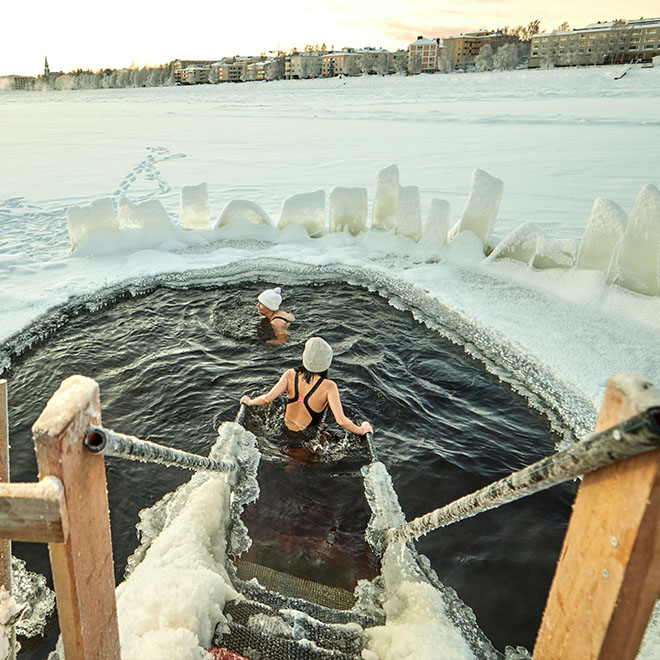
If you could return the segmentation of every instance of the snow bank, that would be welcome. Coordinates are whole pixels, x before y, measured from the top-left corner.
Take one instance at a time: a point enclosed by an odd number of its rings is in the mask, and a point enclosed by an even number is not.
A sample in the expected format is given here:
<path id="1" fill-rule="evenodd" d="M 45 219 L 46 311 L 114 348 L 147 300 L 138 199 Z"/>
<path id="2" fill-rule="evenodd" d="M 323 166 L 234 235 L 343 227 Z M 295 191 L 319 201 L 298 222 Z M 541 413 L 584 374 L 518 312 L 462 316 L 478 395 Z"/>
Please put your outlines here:
<path id="1" fill-rule="evenodd" d="M 588 223 L 581 241 L 576 264 L 577 268 L 598 270 L 607 275 L 614 266 L 613 262 L 617 245 L 622 241 L 627 221 L 626 215 L 619 205 L 608 199 L 599 197 L 595 200 Z"/>
<path id="2" fill-rule="evenodd" d="M 487 259 L 487 262 L 506 258 L 523 262 L 537 269 L 548 269 L 553 268 L 566 269 L 572 267 L 574 260 L 572 243 L 564 241 L 557 241 L 548 237 L 539 227 L 527 222 L 519 227 L 497 245 Z"/>
<path id="3" fill-rule="evenodd" d="M 156 234 L 160 233 L 162 237 L 173 236 L 176 234 L 176 229 L 172 221 L 164 207 L 159 200 L 150 200 L 137 204 L 133 203 L 127 197 L 123 197 L 118 200 L 117 207 L 117 212 L 120 230 L 131 229 L 144 230 Z"/>
<path id="4" fill-rule="evenodd" d="M 289 225 L 298 225 L 304 227 L 307 231 L 310 237 L 317 237 L 325 233 L 325 190 L 318 190 L 313 192 L 295 194 L 287 198 L 283 201 L 279 226 L 281 229 Z"/>
<path id="5" fill-rule="evenodd" d="M 213 227 L 215 229 L 222 227 L 234 222 L 241 221 L 248 221 L 256 225 L 263 224 L 272 225 L 271 219 L 265 211 L 257 204 L 251 201 L 242 199 L 233 199 L 226 204 Z"/>
<path id="6" fill-rule="evenodd" d="M 366 230 L 366 226 L 368 214 L 368 194 L 366 188 L 334 187 L 329 194 L 329 230 L 332 232 L 348 230 L 354 236 Z"/>
<path id="7" fill-rule="evenodd" d="M 118 227 L 118 222 L 113 203 L 110 198 L 97 199 L 86 206 L 71 206 L 66 213 L 66 218 L 71 247 L 74 251 L 83 237 L 92 237 L 96 234 L 116 231 Z"/>
<path id="8" fill-rule="evenodd" d="M 398 214 L 399 196 L 400 187 L 399 180 L 399 171 L 397 165 L 392 165 L 376 171 L 376 188 L 373 205 L 372 218 L 372 228 L 386 231 L 392 229 L 396 226 Z"/>
<path id="9" fill-rule="evenodd" d="M 660 192 L 653 184 L 647 184 L 642 189 L 637 198 L 621 243 L 621 247 L 618 257 L 616 283 L 629 289 L 649 295 L 660 295 Z"/>
<path id="10" fill-rule="evenodd" d="M 180 207 L 180 228 L 187 230 L 205 230 L 210 228 L 210 206 L 208 196 L 207 183 L 202 183 L 195 186 L 185 186 L 181 188 Z"/>

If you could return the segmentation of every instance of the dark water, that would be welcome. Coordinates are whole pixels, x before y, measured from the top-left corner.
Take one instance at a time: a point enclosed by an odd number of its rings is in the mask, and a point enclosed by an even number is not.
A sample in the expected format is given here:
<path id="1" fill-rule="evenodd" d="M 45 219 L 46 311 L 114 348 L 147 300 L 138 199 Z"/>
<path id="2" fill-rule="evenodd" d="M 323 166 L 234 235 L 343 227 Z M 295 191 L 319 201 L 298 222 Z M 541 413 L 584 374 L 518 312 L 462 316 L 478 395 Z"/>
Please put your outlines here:
<path id="1" fill-rule="evenodd" d="M 342 284 L 287 288 L 283 306 L 297 315 L 289 341 L 281 347 L 263 343 L 255 310 L 256 296 L 270 281 L 219 289 L 157 290 L 147 296 L 123 299 L 100 312 L 75 317 L 44 345 L 17 360 L 8 375 L 9 389 L 12 477 L 13 481 L 35 481 L 37 471 L 29 428 L 62 379 L 77 372 L 94 378 L 100 383 L 104 425 L 112 429 L 193 452 L 207 454 L 221 422 L 235 418 L 240 395 L 269 390 L 284 369 L 298 364 L 305 340 L 315 334 L 323 336 L 336 350 L 330 376 L 338 383 L 345 411 L 355 421 L 369 420 L 374 426 L 377 452 L 389 470 L 408 520 L 472 491 L 554 451 L 558 438 L 551 434 L 548 422 L 462 351 L 373 294 Z M 343 441 L 335 455 L 319 460 L 303 450 L 284 447 L 278 434 L 281 403 L 268 408 L 251 409 L 245 424 L 259 435 L 263 457 L 260 472 L 261 499 L 246 512 L 245 519 L 255 543 L 247 558 L 312 579 L 349 587 L 360 577 L 370 577 L 377 568 L 361 536 L 369 515 L 358 469 L 368 458 L 358 438 Z M 474 611 L 482 628 L 499 650 L 508 644 L 532 648 L 576 488 L 568 484 L 430 534 L 417 544 L 445 584 L 451 585 Z M 191 474 L 177 468 L 106 460 L 116 578 L 121 581 L 127 558 L 137 545 L 135 527 L 139 512 L 188 479 Z M 14 543 L 14 554 L 27 560 L 29 569 L 50 575 L 46 546 Z M 26 641 L 22 658 L 44 658 L 53 645 L 58 631 L 54 622 L 45 639 Z M 331 423 L 331 443 L 345 434 Z"/>

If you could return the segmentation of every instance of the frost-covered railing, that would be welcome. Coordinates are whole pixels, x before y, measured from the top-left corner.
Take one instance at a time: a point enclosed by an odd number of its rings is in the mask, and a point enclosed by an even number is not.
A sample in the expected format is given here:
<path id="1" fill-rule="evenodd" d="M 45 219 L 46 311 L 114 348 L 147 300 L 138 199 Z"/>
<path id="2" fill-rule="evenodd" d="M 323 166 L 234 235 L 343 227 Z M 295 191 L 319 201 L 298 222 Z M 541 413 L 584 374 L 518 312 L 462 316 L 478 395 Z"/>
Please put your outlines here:
<path id="1" fill-rule="evenodd" d="M 386 531 L 386 543 L 398 540 L 417 539 L 429 532 L 509 503 L 617 462 L 660 447 L 660 407 L 654 407 L 610 429 L 593 435 L 556 454 L 547 457 L 479 490 L 398 527 Z"/>
<path id="2" fill-rule="evenodd" d="M 222 472 L 234 470 L 236 465 L 215 460 L 134 437 L 116 432 L 96 425 L 90 425 L 85 436 L 84 444 L 88 451 L 94 454 L 144 462 L 151 462 L 193 470 L 204 470 Z"/>
<path id="3" fill-rule="evenodd" d="M 372 546 L 391 562 L 413 551 L 412 540 L 426 533 L 584 474 L 576 500 L 534 651 L 534 660 L 560 657 L 564 660 L 581 660 L 585 658 L 628 660 L 635 658 L 660 589 L 660 555 L 657 551 L 657 531 L 660 527 L 660 390 L 634 374 L 621 374 L 609 380 L 596 426 L 596 433 L 572 447 L 542 460 L 480 490 L 408 523 L 404 517 L 385 466 L 375 461 L 363 468 L 366 496 L 373 511 L 366 536 Z"/>

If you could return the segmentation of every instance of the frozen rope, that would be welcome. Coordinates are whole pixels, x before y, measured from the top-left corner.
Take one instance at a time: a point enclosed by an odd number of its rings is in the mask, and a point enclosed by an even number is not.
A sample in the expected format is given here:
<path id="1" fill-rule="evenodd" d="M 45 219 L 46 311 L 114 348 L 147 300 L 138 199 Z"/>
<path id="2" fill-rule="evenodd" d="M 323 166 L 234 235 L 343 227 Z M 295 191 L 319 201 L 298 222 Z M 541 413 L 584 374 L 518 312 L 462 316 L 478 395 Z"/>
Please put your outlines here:
<path id="1" fill-rule="evenodd" d="M 567 449 L 545 458 L 479 490 L 398 527 L 385 530 L 385 543 L 406 539 L 417 539 L 429 532 L 529 495 L 644 452 L 660 447 L 660 407 L 654 407 L 611 428 L 588 437 Z"/>
<path id="2" fill-rule="evenodd" d="M 205 457 L 160 445 L 156 443 L 139 439 L 135 437 L 126 435 L 98 426 L 90 425 L 84 440 L 85 447 L 92 453 L 144 462 L 151 462 L 193 470 L 201 470 L 221 472 L 228 472 L 236 468 L 232 463 L 216 461 Z"/>

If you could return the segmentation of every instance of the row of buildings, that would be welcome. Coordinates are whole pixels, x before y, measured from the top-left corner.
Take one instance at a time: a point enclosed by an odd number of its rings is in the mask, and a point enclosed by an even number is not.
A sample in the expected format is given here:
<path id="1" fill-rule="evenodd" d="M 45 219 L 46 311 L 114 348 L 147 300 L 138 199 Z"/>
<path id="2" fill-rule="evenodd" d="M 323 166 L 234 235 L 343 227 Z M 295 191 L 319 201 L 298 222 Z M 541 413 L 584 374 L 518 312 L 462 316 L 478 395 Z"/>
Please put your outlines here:
<path id="1" fill-rule="evenodd" d="M 660 56 L 660 17 L 646 19 L 642 18 L 626 21 L 598 22 L 576 30 L 535 34 L 531 40 L 528 67 L 613 64 L 632 62 L 651 62 L 654 57 Z"/>
<path id="2" fill-rule="evenodd" d="M 173 79 L 176 84 L 191 84 L 246 81 L 280 78 L 293 79 L 332 77 L 340 75 L 381 74 L 398 72 L 418 73 L 445 70 L 448 62 L 450 69 L 471 64 L 483 45 L 503 39 L 501 33 L 482 30 L 444 38 L 428 39 L 420 36 L 405 50 L 390 51 L 374 48 L 355 49 L 347 48 L 332 52 L 313 50 L 282 55 L 273 58 L 257 57 L 238 57 L 224 58 L 218 61 L 204 60 L 176 60 L 172 62 Z"/>

